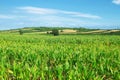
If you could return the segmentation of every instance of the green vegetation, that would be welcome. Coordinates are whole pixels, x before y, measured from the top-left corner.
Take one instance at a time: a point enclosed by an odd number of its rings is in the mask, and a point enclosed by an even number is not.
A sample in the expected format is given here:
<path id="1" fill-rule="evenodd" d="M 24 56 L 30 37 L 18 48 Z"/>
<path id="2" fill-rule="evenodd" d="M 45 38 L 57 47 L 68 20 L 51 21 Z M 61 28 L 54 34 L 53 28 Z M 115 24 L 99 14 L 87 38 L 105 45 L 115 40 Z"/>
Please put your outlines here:
<path id="1" fill-rule="evenodd" d="M 51 35 L 39 35 L 35 34 L 31 35 L 25 34 L 21 36 L 18 34 L 0 34 L 0 80 L 120 80 L 120 36 L 116 35 L 111 35 L 113 36 L 107 35 L 61 35 L 57 37 L 55 37 Z"/>
<path id="2" fill-rule="evenodd" d="M 59 30 L 55 29 L 54 30 L 53 28 L 52 33 L 54 36 L 58 36 L 59 34 Z"/>
<path id="3" fill-rule="evenodd" d="M 115 32 L 105 33 L 103 34 L 112 35 L 120 35 L 120 31 Z"/>
<path id="4" fill-rule="evenodd" d="M 74 29 L 78 31 L 76 32 L 85 32 L 98 30 L 100 29 L 89 29 L 81 27 L 80 28 L 76 28 Z"/>
<path id="5" fill-rule="evenodd" d="M 24 33 L 22 29 L 20 29 L 19 32 L 20 35 L 24 35 L 22 34 Z"/>
<path id="6" fill-rule="evenodd" d="M 33 33 L 37 34 L 35 33 L 42 34 L 51 34 L 52 32 L 52 30 L 59 30 L 59 34 L 81 34 L 79 35 L 83 34 L 81 35 L 86 34 L 84 35 L 88 34 L 86 35 L 91 34 L 89 35 L 94 34 L 95 34 L 99 35 L 97 34 L 102 35 L 120 35 L 120 29 L 109 30 L 95 29 L 90 29 L 81 27 L 77 28 L 62 27 L 24 27 L 26 28 L 16 29 L 8 30 L 0 31 L 0 33 L 13 33 L 18 34 L 19 33 L 20 35 L 20 31 L 25 34 L 35 34 Z"/>

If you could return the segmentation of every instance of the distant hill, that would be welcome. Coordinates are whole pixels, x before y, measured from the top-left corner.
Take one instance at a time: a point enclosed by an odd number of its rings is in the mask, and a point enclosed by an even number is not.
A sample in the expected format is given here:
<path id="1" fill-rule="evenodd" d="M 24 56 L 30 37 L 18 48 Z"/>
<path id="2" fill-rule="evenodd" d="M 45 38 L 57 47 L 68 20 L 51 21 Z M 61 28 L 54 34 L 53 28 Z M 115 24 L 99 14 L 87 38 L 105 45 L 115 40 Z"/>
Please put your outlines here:
<path id="1" fill-rule="evenodd" d="M 117 30 L 118 29 L 112 30 L 113 29 L 108 30 L 98 29 L 90 29 L 81 27 L 79 28 L 75 28 L 61 27 L 27 27 L 23 28 L 15 29 L 8 30 L 4 30 L 0 31 L 0 33 L 19 33 L 19 30 L 22 30 L 24 34 L 45 34 L 52 31 L 54 29 L 58 29 L 61 35 L 62 34 L 101 34 L 106 35 L 104 34 L 109 35 L 120 35 L 120 30 L 119 29 Z"/>

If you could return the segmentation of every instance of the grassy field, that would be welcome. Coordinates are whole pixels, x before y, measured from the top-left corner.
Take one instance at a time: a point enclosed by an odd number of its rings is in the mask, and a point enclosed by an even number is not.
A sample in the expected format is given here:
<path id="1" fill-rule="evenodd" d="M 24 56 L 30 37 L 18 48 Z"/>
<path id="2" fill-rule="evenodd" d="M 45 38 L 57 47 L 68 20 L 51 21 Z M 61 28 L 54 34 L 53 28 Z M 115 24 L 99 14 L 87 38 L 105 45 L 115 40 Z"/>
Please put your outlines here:
<path id="1" fill-rule="evenodd" d="M 120 80 L 120 36 L 118 35 L 68 35 L 53 36 L 51 35 L 40 35 L 28 34 L 24 35 L 10 34 L 3 34 L 1 35 L 0 36 L 0 80 Z"/>

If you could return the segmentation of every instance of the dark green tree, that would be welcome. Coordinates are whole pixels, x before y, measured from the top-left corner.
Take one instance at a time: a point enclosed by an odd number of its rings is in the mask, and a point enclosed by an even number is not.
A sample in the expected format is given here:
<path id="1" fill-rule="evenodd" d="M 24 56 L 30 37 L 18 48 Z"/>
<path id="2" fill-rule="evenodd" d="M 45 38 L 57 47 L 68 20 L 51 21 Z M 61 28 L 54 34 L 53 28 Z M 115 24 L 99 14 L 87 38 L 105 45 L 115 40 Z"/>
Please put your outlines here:
<path id="1" fill-rule="evenodd" d="M 19 31 L 20 36 L 21 35 L 23 35 L 23 30 L 21 28 Z"/>
<path id="2" fill-rule="evenodd" d="M 54 30 L 53 28 L 52 33 L 54 36 L 58 36 L 59 34 L 59 30 L 55 29 Z"/>

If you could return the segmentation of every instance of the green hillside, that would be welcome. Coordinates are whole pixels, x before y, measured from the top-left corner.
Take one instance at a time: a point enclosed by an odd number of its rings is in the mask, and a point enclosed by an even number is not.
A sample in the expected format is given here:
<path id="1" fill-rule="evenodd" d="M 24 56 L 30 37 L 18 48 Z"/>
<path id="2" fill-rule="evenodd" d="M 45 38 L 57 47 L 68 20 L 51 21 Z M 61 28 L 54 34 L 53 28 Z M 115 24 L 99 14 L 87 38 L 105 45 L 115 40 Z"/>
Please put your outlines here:
<path id="1" fill-rule="evenodd" d="M 120 30 L 118 29 L 112 29 L 114 30 L 110 29 L 109 30 L 99 29 L 90 29 L 81 27 L 79 28 L 75 28 L 61 27 L 26 27 L 24 28 L 15 29 L 7 30 L 0 31 L 0 33 L 10 33 L 19 34 L 20 29 L 23 33 L 24 34 L 45 34 L 49 33 L 54 29 L 60 30 L 59 31 L 59 33 L 62 34 L 78 34 L 76 35 L 80 34 L 82 35 L 85 34 L 83 35 L 90 34 L 95 34 L 110 35 L 120 35 Z"/>

